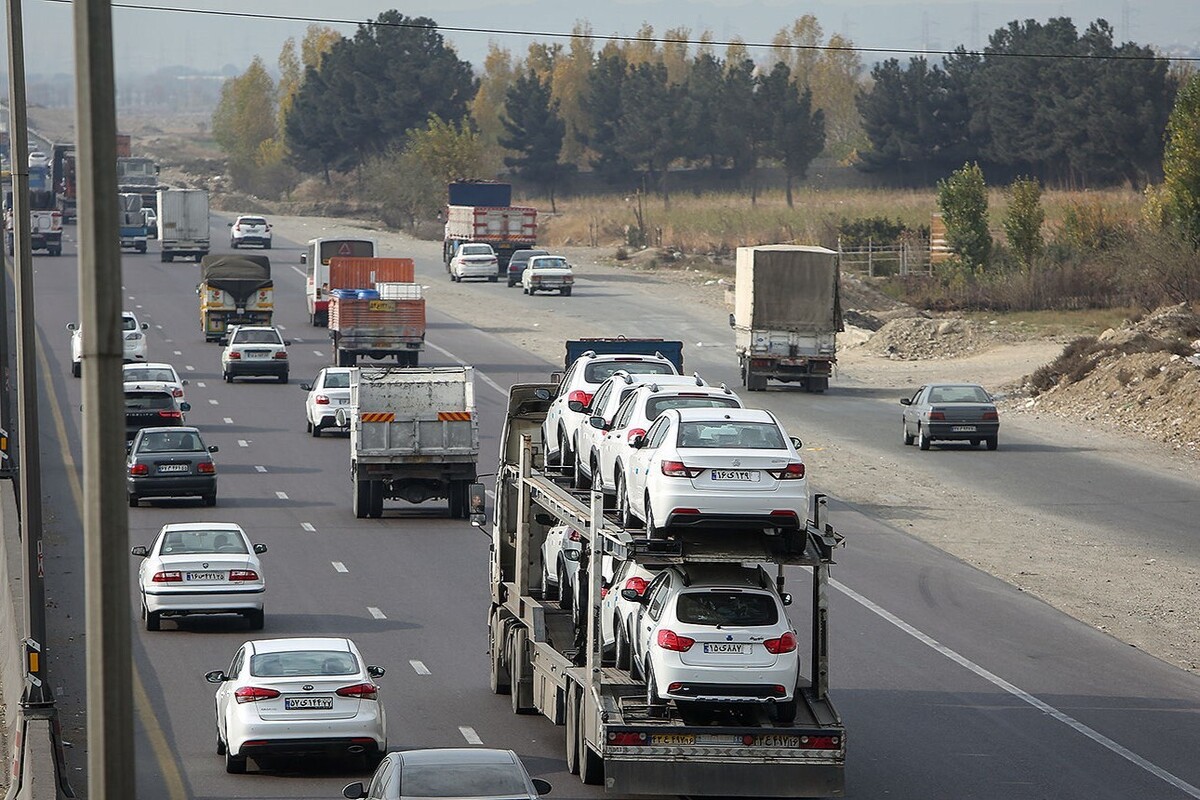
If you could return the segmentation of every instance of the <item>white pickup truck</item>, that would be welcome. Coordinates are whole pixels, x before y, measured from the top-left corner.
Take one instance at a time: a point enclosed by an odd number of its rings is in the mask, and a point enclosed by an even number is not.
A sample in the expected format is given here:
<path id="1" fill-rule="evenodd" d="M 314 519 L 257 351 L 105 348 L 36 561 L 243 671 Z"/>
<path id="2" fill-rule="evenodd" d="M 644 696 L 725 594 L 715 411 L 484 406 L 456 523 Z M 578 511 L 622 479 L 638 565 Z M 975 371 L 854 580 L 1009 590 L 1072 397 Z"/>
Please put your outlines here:
<path id="1" fill-rule="evenodd" d="M 62 216 L 55 204 L 53 192 L 46 191 L 30 190 L 31 221 L 30 228 L 31 251 L 45 250 L 52 256 L 61 256 L 62 246 Z M 6 252 L 10 255 L 14 255 L 15 245 L 15 231 L 12 206 L 12 192 L 7 191 L 4 200 L 4 232 Z"/>

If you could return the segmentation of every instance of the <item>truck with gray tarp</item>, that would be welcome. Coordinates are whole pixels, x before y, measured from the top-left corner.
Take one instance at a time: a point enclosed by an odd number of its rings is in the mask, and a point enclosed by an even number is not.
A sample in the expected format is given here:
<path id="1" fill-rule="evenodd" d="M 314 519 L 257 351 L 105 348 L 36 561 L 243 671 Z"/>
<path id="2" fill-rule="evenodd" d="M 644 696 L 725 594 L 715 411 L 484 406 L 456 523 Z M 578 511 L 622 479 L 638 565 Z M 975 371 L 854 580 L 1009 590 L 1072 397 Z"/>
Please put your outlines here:
<path id="1" fill-rule="evenodd" d="M 223 337 L 230 325 L 271 325 L 273 314 L 273 284 L 269 258 L 256 255 L 207 255 L 201 261 L 202 280 L 196 289 L 200 299 L 200 313 L 201 329 L 207 342 L 217 342 Z"/>

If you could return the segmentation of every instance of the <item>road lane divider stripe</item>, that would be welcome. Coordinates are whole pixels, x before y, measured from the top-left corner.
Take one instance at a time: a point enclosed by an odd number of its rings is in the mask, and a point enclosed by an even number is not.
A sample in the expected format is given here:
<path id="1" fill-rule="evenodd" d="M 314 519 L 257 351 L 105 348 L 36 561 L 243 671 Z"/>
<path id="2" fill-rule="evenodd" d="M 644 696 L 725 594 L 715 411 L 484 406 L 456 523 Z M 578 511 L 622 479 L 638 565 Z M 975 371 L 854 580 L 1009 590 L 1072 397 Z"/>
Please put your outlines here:
<path id="1" fill-rule="evenodd" d="M 178 350 L 174 350 L 173 353 L 173 354 L 177 356 L 181 356 L 182 355 L 182 351 Z"/>
<path id="2" fill-rule="evenodd" d="M 476 377 L 490 387 L 494 389 L 506 398 L 509 394 L 508 390 L 503 387 L 484 373 L 476 369 L 475 372 Z M 471 365 L 448 350 L 426 340 L 427 347 L 438 352 L 451 359 L 462 366 L 469 366 Z"/>
<path id="3" fill-rule="evenodd" d="M 185 365 L 185 370 L 189 371 L 193 371 L 195 370 L 194 366 L 190 365 Z"/>
<path id="4" fill-rule="evenodd" d="M 233 424 L 233 419 L 228 417 L 224 417 L 223 420 L 224 424 Z"/>
<path id="5" fill-rule="evenodd" d="M 198 383 L 196 385 L 200 388 L 206 388 L 206 383 L 204 382 L 196 382 Z"/>
<path id="6" fill-rule="evenodd" d="M 387 618 L 385 614 L 377 607 L 368 607 L 367 609 L 370 615 L 375 619 L 382 620 Z"/>
<path id="7" fill-rule="evenodd" d="M 248 447 L 248 441 L 243 439 L 238 439 L 237 443 L 239 447 Z"/>
<path id="8" fill-rule="evenodd" d="M 312 351 L 314 355 L 320 357 L 324 357 L 324 353 L 322 351 L 318 350 L 314 350 Z"/>
<path id="9" fill-rule="evenodd" d="M 219 405 L 219 401 L 214 398 L 211 398 L 207 401 L 212 405 Z"/>
<path id="10" fill-rule="evenodd" d="M 348 573 L 348 569 L 346 567 L 343 562 L 337 561 L 330 562 L 337 573 Z"/>
<path id="11" fill-rule="evenodd" d="M 409 662 L 411 666 L 418 675 L 431 675 L 430 671 L 422 661 L 418 660 L 410 660 Z"/>
<path id="12" fill-rule="evenodd" d="M 255 470 L 260 473 L 265 473 L 268 471 L 266 466 L 259 465 L 255 465 Z"/>
<path id="13" fill-rule="evenodd" d="M 483 741 L 474 728 L 467 726 L 460 726 L 459 731 L 469 745 L 482 745 Z"/>
<path id="14" fill-rule="evenodd" d="M 300 527 L 304 530 L 308 532 L 316 532 L 316 528 L 312 524 L 308 522 L 302 522 Z"/>
<path id="15" fill-rule="evenodd" d="M 188 800 L 180 766 L 161 726 L 143 682 L 136 660 L 131 661 L 135 711 L 149 740 L 170 800 Z M 70 490 L 81 517 L 84 511 L 84 494 L 79 469 L 69 445 L 71 440 L 61 408 L 62 402 L 52 382 L 48 380 L 46 385 L 52 401 L 48 403 L 59 440 L 61 452 Z M 40 334 L 36 349 L 42 374 L 48 378 L 53 375 Z"/>
<path id="16" fill-rule="evenodd" d="M 277 498 L 281 500 L 288 500 L 289 498 L 286 492 L 280 491 L 275 492 Z"/>

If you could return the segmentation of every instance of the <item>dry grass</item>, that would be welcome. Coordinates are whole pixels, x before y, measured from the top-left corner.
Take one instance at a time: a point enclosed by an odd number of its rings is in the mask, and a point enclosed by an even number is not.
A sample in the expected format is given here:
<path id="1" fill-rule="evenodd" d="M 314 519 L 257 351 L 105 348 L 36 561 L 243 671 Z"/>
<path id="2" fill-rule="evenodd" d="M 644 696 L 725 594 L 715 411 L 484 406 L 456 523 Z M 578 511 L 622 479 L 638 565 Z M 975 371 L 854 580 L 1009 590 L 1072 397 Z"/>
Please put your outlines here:
<path id="1" fill-rule="evenodd" d="M 1048 339 L 1069 336 L 1095 336 L 1110 328 L 1117 328 L 1137 313 L 1133 308 L 1113 308 L 1108 309 L 1029 311 L 1006 312 L 1001 314 L 990 312 L 971 312 L 964 314 L 967 318 L 986 323 L 996 319 L 1003 319 L 1006 324 L 1019 325 L 1035 330 Z"/>

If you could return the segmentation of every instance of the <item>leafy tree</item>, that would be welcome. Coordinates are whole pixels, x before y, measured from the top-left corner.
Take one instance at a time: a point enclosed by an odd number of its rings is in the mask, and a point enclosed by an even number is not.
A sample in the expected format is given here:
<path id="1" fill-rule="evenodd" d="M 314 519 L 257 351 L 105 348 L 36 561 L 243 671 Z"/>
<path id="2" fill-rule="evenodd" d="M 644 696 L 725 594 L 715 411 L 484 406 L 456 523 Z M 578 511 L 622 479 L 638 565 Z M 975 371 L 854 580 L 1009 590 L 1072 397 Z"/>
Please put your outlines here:
<path id="1" fill-rule="evenodd" d="M 824 39 L 824 32 L 816 16 L 811 14 L 806 14 L 793 21 L 791 25 L 780 29 L 772 40 L 771 58 L 772 62 L 781 62 L 788 66 L 795 82 L 799 86 L 811 86 L 815 83 L 818 64 L 822 57 L 821 49 Z"/>
<path id="2" fill-rule="evenodd" d="M 601 52 L 589 77 L 587 109 L 590 123 L 586 134 L 581 134 L 586 144 L 595 155 L 590 160 L 591 167 L 608 182 L 614 184 L 627 182 L 633 168 L 623 150 L 618 127 L 623 113 L 622 96 L 625 82 L 626 66 L 625 57 L 619 49 L 609 46 Z"/>
<path id="3" fill-rule="evenodd" d="M 365 172 L 367 195 L 379 204 L 381 217 L 386 224 L 415 228 L 419 220 L 432 218 L 444 200 L 445 183 L 432 173 L 428 165 L 414 153 L 411 144 L 407 148 L 391 147 L 383 153 L 367 160 Z"/>
<path id="4" fill-rule="evenodd" d="M 866 141 L 855 100 L 860 90 L 863 67 L 861 57 L 853 48 L 853 41 L 836 33 L 830 37 L 807 78 L 793 72 L 796 86 L 812 88 L 812 105 L 824 113 L 826 140 L 831 155 L 841 159 L 864 147 Z"/>
<path id="5" fill-rule="evenodd" d="M 408 132 L 405 152 L 411 154 L 429 174 L 433 176 L 443 185 L 457 180 L 478 179 L 484 174 L 485 156 L 480 136 L 473 130 L 465 119 L 457 123 L 445 121 L 436 115 L 431 115 L 424 127 Z"/>
<path id="6" fill-rule="evenodd" d="M 716 134 L 722 98 L 724 68 L 722 62 L 709 52 L 702 52 L 693 61 L 683 93 L 681 115 L 684 120 L 682 130 L 686 132 L 683 143 L 683 156 L 696 161 L 707 160 L 709 167 L 715 170 L 725 160 Z"/>
<path id="7" fill-rule="evenodd" d="M 589 116 L 586 106 L 590 74 L 593 67 L 595 43 L 590 28 L 584 23 L 576 23 L 566 49 L 555 61 L 552 82 L 553 98 L 559 103 L 559 113 L 565 125 L 565 135 L 561 157 L 564 163 L 581 166 L 585 163 L 585 139 Z"/>
<path id="8" fill-rule="evenodd" d="M 331 91 L 325 78 L 314 67 L 308 67 L 302 84 L 285 119 L 285 134 L 290 164 L 303 171 L 321 171 L 327 185 L 331 183 L 329 171 L 349 168 L 355 163 L 354 154 L 345 148 L 341 134 L 342 123 L 326 101 Z"/>
<path id="9" fill-rule="evenodd" d="M 295 38 L 289 37 L 282 46 L 277 62 L 280 73 L 280 77 L 276 87 L 277 103 L 277 138 L 282 139 L 286 117 L 293 103 L 303 78 L 303 67 L 297 53 Z"/>
<path id="10" fill-rule="evenodd" d="M 478 130 L 484 147 L 497 152 L 497 163 L 499 163 L 499 153 L 502 149 L 499 141 L 504 132 L 501 120 L 506 94 L 516 78 L 516 72 L 511 51 L 492 43 L 483 63 L 483 71 L 478 83 L 478 89 L 471 104 L 471 116 Z"/>
<path id="11" fill-rule="evenodd" d="M 942 213 L 947 232 L 947 243 L 967 268 L 978 270 L 986 267 L 992 244 L 991 236 L 988 228 L 987 191 L 983 173 L 978 164 L 971 163 L 966 165 L 938 183 L 938 205 Z"/>
<path id="12" fill-rule="evenodd" d="M 501 119 L 506 135 L 500 139 L 500 144 L 519 155 L 504 158 L 504 163 L 518 174 L 543 188 L 549 196 L 552 212 L 556 211 L 554 191 L 563 168 L 559 160 L 566 128 L 558 112 L 559 103 L 553 99 L 549 80 L 543 80 L 531 69 L 516 79 L 507 92 L 504 113 Z"/>
<path id="13" fill-rule="evenodd" d="M 780 161 L 784 168 L 786 179 L 786 195 L 788 207 L 793 207 L 793 183 L 796 178 L 803 179 L 812 160 L 825 148 L 825 119 L 822 110 L 812 110 L 812 92 L 806 86 L 801 94 L 792 82 L 789 68 L 782 62 L 776 63 L 771 73 L 760 79 L 756 100 L 759 106 L 759 115 L 766 133 L 762 146 L 764 153 Z"/>
<path id="14" fill-rule="evenodd" d="M 691 64 L 689 57 L 689 42 L 691 35 L 690 29 L 683 27 L 678 27 L 666 31 L 663 37 L 666 41 L 662 45 L 660 58 L 666 69 L 668 83 L 672 85 L 683 85 L 686 81 Z"/>
<path id="15" fill-rule="evenodd" d="M 754 102 L 755 82 L 755 63 L 747 58 L 736 62 L 726 62 L 726 69 L 723 78 L 714 129 L 717 146 L 724 157 L 731 163 L 734 173 L 740 177 L 750 175 L 757 165 L 760 136 L 757 123 L 758 106 Z M 756 199 L 755 186 L 751 180 L 752 202 Z"/>
<path id="16" fill-rule="evenodd" d="M 1041 204 L 1041 187 L 1037 179 L 1023 178 L 1013 182 L 1009 188 L 1008 205 L 1003 222 L 1003 227 L 1009 244 L 1017 254 L 1023 267 L 1027 270 L 1031 268 L 1034 258 L 1043 250 L 1044 244 L 1042 229 L 1045 217 L 1044 209 Z"/>
<path id="17" fill-rule="evenodd" d="M 221 98 L 213 114 L 212 129 L 214 138 L 228 156 L 230 175 L 235 187 L 245 189 L 252 187 L 257 156 L 262 143 L 273 138 L 276 132 L 275 101 L 275 85 L 260 58 L 256 57 L 242 75 L 227 80 L 222 87 Z"/>
<path id="18" fill-rule="evenodd" d="M 1164 176 L 1163 190 L 1166 218 L 1176 225 L 1193 247 L 1200 248 L 1200 74 L 1195 74 L 1187 82 L 1179 93 L 1167 127 L 1167 138 L 1163 161 Z"/>
<path id="19" fill-rule="evenodd" d="M 623 42 L 622 49 L 626 61 L 631 67 L 643 64 L 648 64 L 662 61 L 655 41 L 653 41 L 655 34 L 653 26 L 644 21 L 635 34 L 634 40 Z"/>
<path id="20" fill-rule="evenodd" d="M 629 163 L 643 166 L 649 176 L 659 173 L 664 202 L 669 203 L 669 192 L 667 184 L 667 170 L 670 164 L 679 154 L 681 149 L 678 135 L 679 89 L 668 84 L 666 66 L 660 63 L 641 63 L 631 67 L 624 80 L 621 97 L 621 114 L 618 125 L 618 139 L 620 151 Z"/>
<path id="21" fill-rule="evenodd" d="M 330 27 L 310 24 L 307 28 L 300 47 L 301 62 L 304 68 L 320 69 L 324 56 L 332 50 L 335 44 L 343 39 L 342 34 Z"/>

